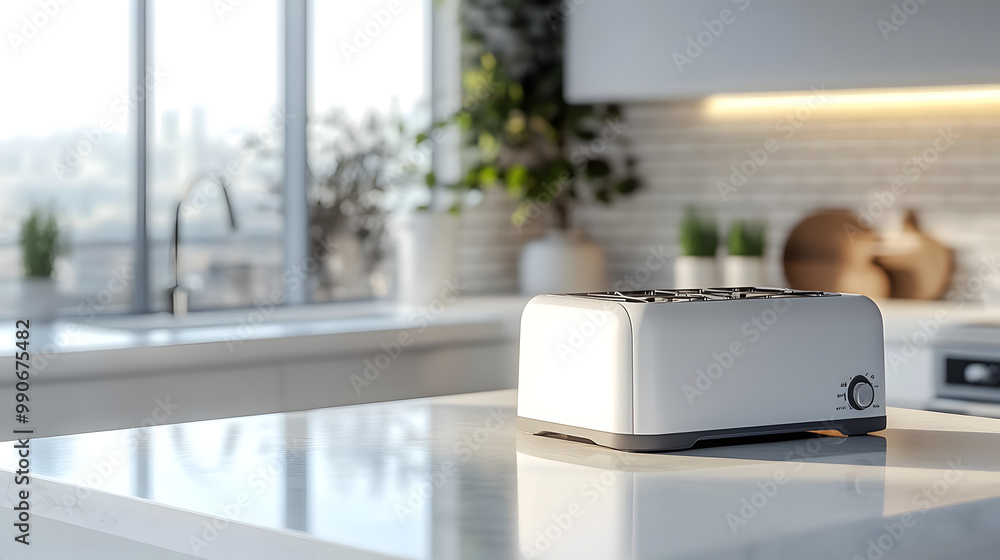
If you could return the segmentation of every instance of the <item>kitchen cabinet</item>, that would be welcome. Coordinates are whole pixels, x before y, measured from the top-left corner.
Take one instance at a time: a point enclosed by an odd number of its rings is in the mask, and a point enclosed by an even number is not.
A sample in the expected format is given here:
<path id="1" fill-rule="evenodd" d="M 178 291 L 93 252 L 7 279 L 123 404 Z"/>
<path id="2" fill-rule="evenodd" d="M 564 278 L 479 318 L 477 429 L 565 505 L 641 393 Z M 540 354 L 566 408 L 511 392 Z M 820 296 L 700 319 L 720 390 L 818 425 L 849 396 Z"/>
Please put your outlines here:
<path id="1" fill-rule="evenodd" d="M 1000 17 L 1000 3 L 992 0 L 954 0 L 947 2 L 916 0 L 566 0 L 560 13 L 549 15 L 554 25 L 565 21 L 567 37 L 566 98 L 573 102 L 588 102 L 694 98 L 720 93 L 877 88 L 974 85 L 1000 83 L 996 54 L 1000 51 L 1000 36 L 995 29 Z"/>

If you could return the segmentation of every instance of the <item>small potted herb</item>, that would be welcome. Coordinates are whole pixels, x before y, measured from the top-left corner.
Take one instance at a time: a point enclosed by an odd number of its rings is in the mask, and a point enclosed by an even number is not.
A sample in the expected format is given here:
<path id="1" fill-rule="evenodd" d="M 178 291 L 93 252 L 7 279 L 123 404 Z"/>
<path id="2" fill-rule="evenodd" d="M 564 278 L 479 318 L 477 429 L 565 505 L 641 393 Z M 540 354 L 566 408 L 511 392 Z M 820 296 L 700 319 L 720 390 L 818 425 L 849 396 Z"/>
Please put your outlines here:
<path id="1" fill-rule="evenodd" d="M 57 312 L 56 282 L 52 277 L 56 258 L 64 249 L 64 243 L 54 211 L 35 207 L 21 224 L 20 233 L 20 245 L 24 277 L 21 283 L 21 293 L 19 301 L 19 311 L 24 319 L 46 322 L 55 319 Z"/>
<path id="2" fill-rule="evenodd" d="M 764 279 L 764 262 L 763 258 L 766 238 L 766 223 L 761 220 L 736 220 L 731 225 L 728 238 L 728 254 L 725 260 L 724 271 L 725 285 L 734 287 L 747 286 L 759 286 L 766 283 Z"/>
<path id="3" fill-rule="evenodd" d="M 711 214 L 692 207 L 688 208 L 681 222 L 679 238 L 683 255 L 675 260 L 675 287 L 681 289 L 714 287 L 719 285 L 716 255 L 719 239 L 717 222 Z"/>

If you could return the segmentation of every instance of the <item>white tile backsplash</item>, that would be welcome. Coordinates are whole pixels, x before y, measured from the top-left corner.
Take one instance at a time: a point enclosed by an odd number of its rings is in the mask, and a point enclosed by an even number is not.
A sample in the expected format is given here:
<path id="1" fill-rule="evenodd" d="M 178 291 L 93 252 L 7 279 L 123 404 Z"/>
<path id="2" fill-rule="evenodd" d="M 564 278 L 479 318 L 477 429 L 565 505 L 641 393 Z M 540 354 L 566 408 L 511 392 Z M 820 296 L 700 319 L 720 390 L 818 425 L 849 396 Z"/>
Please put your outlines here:
<path id="1" fill-rule="evenodd" d="M 588 206 L 576 212 L 576 222 L 607 249 L 610 279 L 622 278 L 642 263 L 649 248 L 661 245 L 676 253 L 678 222 L 687 206 L 694 204 L 715 210 L 723 227 L 734 217 L 763 217 L 769 222 L 768 267 L 772 285 L 785 283 L 779 262 L 787 233 L 807 214 L 819 208 L 855 208 L 873 203 L 875 191 L 888 190 L 893 180 L 902 179 L 908 188 L 892 205 L 893 212 L 914 208 L 924 229 L 957 251 L 956 283 L 964 282 L 986 258 L 1000 254 L 1000 108 L 925 111 L 920 107 L 862 114 L 835 106 L 825 107 L 787 138 L 775 129 L 777 118 L 773 115 L 714 118 L 697 102 L 631 104 L 625 108 L 629 126 L 626 134 L 640 163 L 644 190 L 609 207 Z M 482 206 L 463 214 L 463 239 L 459 255 L 459 275 L 470 283 L 473 294 L 517 290 L 517 260 L 522 244 L 542 231 L 539 223 L 518 234 L 508 219 L 514 204 L 498 192 L 491 192 Z M 775 137 L 780 147 L 726 202 L 720 197 L 716 182 L 729 179 L 732 164 L 739 166 L 748 156 L 746 150 L 761 147 L 768 137 Z M 904 163 L 931 147 L 943 128 L 959 136 L 916 180 L 905 173 Z"/>

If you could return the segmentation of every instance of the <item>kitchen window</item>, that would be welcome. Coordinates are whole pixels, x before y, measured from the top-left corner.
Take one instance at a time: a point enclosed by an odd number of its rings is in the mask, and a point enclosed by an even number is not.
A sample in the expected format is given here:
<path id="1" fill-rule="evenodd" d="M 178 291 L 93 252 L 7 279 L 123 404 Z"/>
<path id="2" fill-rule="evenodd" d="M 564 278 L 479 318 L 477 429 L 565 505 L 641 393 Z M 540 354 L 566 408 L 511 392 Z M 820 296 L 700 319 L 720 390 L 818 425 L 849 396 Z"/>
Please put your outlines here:
<path id="1" fill-rule="evenodd" d="M 321 259 L 308 279 L 290 277 L 308 253 L 312 184 L 335 163 L 334 155 L 321 147 L 322 121 L 331 115 L 346 125 L 402 122 L 413 132 L 430 123 L 430 0 L 386 1 L 284 0 L 127 0 L 61 5 L 50 15 L 33 0 L 0 4 L 0 18 L 25 42 L 9 42 L 0 53 L 2 66 L 29 80 L 3 92 L 5 113 L 0 136 L 0 317 L 17 315 L 21 291 L 19 225 L 32 207 L 54 207 L 69 246 L 55 265 L 61 315 L 73 318 L 96 314 L 165 311 L 168 307 L 167 291 L 174 283 L 171 249 L 177 201 L 189 189 L 180 213 L 179 281 L 190 294 L 190 310 L 252 306 L 264 299 L 301 303 L 366 299 L 391 294 L 391 263 L 382 246 L 374 263 L 360 249 L 339 237 L 334 257 Z M 297 116 L 285 110 L 301 98 L 308 109 L 305 127 L 287 129 Z M 236 224 L 231 228 L 220 181 L 229 193 Z M 286 146 L 285 138 L 301 129 L 303 138 Z M 285 54 L 307 53 L 305 65 Z"/>

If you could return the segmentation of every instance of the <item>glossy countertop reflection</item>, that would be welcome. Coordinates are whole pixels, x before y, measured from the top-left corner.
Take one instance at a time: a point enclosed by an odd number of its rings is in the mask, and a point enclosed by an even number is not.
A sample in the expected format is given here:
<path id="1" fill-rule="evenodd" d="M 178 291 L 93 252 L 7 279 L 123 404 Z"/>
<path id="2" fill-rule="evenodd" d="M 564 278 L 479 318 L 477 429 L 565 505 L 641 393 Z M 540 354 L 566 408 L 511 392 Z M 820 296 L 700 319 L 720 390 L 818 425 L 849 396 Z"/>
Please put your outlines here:
<path id="1" fill-rule="evenodd" d="M 32 440 L 32 471 L 36 478 L 32 514 L 185 555 L 208 558 L 640 558 L 997 558 L 1000 540 L 1000 420 L 889 408 L 889 428 L 877 434 L 850 438 L 814 433 L 716 443 L 681 452 L 654 454 L 625 453 L 582 443 L 518 433 L 514 426 L 516 391 L 494 392 L 247 417 Z M 10 472 L 16 469 L 13 444 L 0 445 L 0 506 L 11 508 L 15 490 Z"/>

